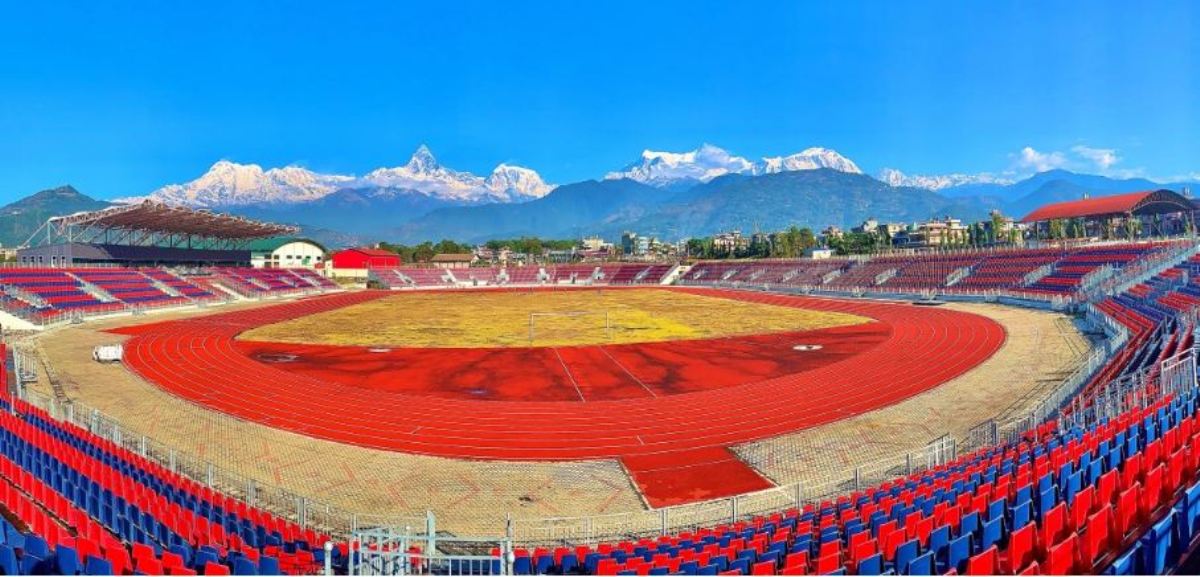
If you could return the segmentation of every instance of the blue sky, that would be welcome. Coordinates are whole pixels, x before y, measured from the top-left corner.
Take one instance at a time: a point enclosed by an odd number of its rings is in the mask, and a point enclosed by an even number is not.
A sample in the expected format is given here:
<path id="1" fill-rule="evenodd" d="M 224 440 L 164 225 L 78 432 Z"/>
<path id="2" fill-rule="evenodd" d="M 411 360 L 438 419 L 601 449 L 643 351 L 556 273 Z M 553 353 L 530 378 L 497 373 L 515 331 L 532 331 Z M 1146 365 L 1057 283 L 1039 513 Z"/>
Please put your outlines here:
<path id="1" fill-rule="evenodd" d="M 813 145 L 835 148 L 871 173 L 890 166 L 909 173 L 1024 172 L 1052 166 L 1163 178 L 1200 172 L 1200 3 L 1052 2 L 829 2 L 825 3 L 567 2 L 268 3 L 207 1 L 142 3 L 4 3 L 0 9 L 0 202 L 66 182 L 98 198 L 142 194 L 167 183 L 191 180 L 218 159 L 355 174 L 403 163 L 418 144 L 426 142 L 445 165 L 484 174 L 500 161 L 534 167 L 549 181 L 562 183 L 600 176 L 635 159 L 642 149 L 683 151 L 708 141 L 750 158 L 791 153 Z"/>

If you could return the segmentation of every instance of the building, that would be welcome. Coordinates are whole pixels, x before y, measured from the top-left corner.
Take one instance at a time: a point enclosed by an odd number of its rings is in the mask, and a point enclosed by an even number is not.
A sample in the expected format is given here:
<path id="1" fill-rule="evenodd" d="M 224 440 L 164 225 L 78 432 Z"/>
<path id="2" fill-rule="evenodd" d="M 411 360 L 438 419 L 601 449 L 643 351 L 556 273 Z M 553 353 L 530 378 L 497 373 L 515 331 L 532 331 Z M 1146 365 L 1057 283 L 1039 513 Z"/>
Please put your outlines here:
<path id="1" fill-rule="evenodd" d="M 399 267 L 401 263 L 400 256 L 392 252 L 380 249 L 364 247 L 357 247 L 342 250 L 331 255 L 327 264 L 327 276 L 335 278 L 344 278 L 363 279 L 367 278 L 370 269 Z"/>
<path id="2" fill-rule="evenodd" d="M 331 257 L 333 269 L 359 269 L 382 268 L 395 268 L 401 265 L 400 255 L 382 249 L 359 247 L 346 249 L 335 253 Z"/>
<path id="3" fill-rule="evenodd" d="M 621 241 L 622 253 L 626 255 L 631 255 L 636 254 L 638 239 L 637 233 L 629 231 L 627 231 L 622 234 Z"/>
<path id="4" fill-rule="evenodd" d="M 729 232 L 714 234 L 713 241 L 714 250 L 720 252 L 734 253 L 740 250 L 748 248 L 750 243 L 750 239 L 742 235 L 741 230 L 734 230 Z"/>
<path id="5" fill-rule="evenodd" d="M 581 245 L 584 251 L 607 251 L 613 246 L 612 243 L 607 242 L 601 238 L 596 236 L 589 237 L 582 238 Z"/>
<path id="6" fill-rule="evenodd" d="M 265 239 L 252 242 L 247 247 L 250 252 L 251 265 L 256 268 L 324 268 L 327 253 L 324 247 L 312 240 L 292 237 L 282 237 Z"/>
<path id="7" fill-rule="evenodd" d="M 436 267 L 446 269 L 453 269 L 468 268 L 476 259 L 475 255 L 471 253 L 443 253 L 434 255 L 430 262 Z"/>

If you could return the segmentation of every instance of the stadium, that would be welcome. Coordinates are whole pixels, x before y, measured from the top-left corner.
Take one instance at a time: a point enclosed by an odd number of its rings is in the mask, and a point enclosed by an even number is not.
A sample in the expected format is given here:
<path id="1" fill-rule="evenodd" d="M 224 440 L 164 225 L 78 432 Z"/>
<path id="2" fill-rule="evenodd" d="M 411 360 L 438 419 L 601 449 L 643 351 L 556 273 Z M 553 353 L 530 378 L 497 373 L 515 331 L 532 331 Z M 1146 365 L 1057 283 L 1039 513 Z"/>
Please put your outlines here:
<path id="1" fill-rule="evenodd" d="M 18 265 L 1 269 L 7 364 L 0 469 L 5 527 L 0 567 L 6 574 L 803 574 L 979 574 L 1162 573 L 1190 560 L 1200 518 L 1200 435 L 1196 430 L 1195 335 L 1200 243 L 1187 237 L 1031 245 L 854 258 L 572 264 L 454 269 L 394 266 L 370 269 L 371 289 L 345 289 L 309 268 L 248 267 L 250 242 L 295 232 L 290 227 L 146 202 L 49 219 L 41 244 L 23 250 Z M 1192 205 L 1173 193 L 1153 191 L 1040 208 L 1029 219 L 1187 213 Z"/>

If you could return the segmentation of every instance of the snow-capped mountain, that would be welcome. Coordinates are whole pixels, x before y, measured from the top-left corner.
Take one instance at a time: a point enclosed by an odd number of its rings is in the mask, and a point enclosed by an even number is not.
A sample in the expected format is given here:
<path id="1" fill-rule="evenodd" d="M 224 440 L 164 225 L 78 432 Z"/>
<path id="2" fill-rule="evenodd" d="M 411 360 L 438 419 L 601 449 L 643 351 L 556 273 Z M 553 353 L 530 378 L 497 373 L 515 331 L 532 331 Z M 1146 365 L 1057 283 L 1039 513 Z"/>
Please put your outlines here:
<path id="1" fill-rule="evenodd" d="M 987 173 L 971 174 L 955 173 L 943 175 L 910 175 L 893 168 L 884 168 L 878 175 L 878 179 L 892 186 L 905 186 L 923 188 L 936 191 L 952 187 L 974 184 L 996 184 L 1005 185 L 1012 184 L 1013 181 Z"/>
<path id="2" fill-rule="evenodd" d="M 495 198 L 504 199 L 500 202 L 510 202 L 543 197 L 556 187 L 546 183 L 536 171 L 524 167 L 509 165 L 502 163 L 496 167 L 485 181 L 485 185 Z"/>
<path id="3" fill-rule="evenodd" d="M 833 150 L 817 147 L 811 147 L 799 153 L 783 157 L 764 157 L 754 168 L 754 174 L 769 174 L 782 172 L 828 168 L 842 172 L 857 174 L 862 172 L 854 162 Z"/>
<path id="4" fill-rule="evenodd" d="M 255 164 L 239 164 L 224 160 L 216 162 L 202 177 L 185 184 L 166 185 L 150 194 L 149 198 L 172 204 L 196 207 L 204 207 L 305 202 L 318 199 L 352 182 L 354 178 L 348 176 L 319 174 L 303 168 L 291 166 L 266 170 Z"/>
<path id="5" fill-rule="evenodd" d="M 732 155 L 723 149 L 705 143 L 699 148 L 691 152 L 677 153 L 644 150 L 639 161 L 630 164 L 619 171 L 610 172 L 604 176 L 607 180 L 626 178 L 654 186 L 667 186 L 683 181 L 695 181 L 706 182 L 720 176 L 731 173 L 745 173 L 753 170 L 753 163 L 744 158 Z"/>
<path id="6" fill-rule="evenodd" d="M 542 197 L 555 187 L 545 183 L 537 172 L 523 167 L 501 164 L 486 178 L 441 166 L 426 145 L 421 145 L 405 165 L 392 168 L 379 168 L 360 178 L 350 175 L 324 174 L 293 166 L 266 170 L 255 164 L 239 164 L 224 160 L 217 162 L 204 175 L 188 183 L 167 185 L 144 197 L 172 204 L 207 208 L 227 206 L 268 205 L 303 203 L 319 200 L 340 189 L 378 189 L 382 195 L 417 194 L 457 204 L 472 204 L 494 202 L 517 202 Z"/>
<path id="7" fill-rule="evenodd" d="M 733 155 L 721 148 L 709 144 L 705 144 L 693 151 L 680 153 L 645 150 L 639 160 L 618 171 L 611 172 L 605 175 L 606 180 L 626 178 L 658 187 L 667 187 L 694 182 L 706 182 L 726 174 L 741 174 L 758 175 L 782 172 L 826 168 L 857 174 L 862 173 L 855 163 L 833 150 L 813 147 L 789 156 L 769 157 L 753 162 L 743 157 Z"/>

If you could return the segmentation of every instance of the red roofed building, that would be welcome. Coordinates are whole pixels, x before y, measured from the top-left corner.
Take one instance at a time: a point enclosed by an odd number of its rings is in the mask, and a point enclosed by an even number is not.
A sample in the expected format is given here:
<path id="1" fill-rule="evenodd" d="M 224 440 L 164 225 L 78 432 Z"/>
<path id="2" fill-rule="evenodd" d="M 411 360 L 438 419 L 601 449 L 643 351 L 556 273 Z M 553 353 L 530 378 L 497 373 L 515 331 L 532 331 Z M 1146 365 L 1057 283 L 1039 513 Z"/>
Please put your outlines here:
<path id="1" fill-rule="evenodd" d="M 380 249 L 360 247 L 347 249 L 334 253 L 331 259 L 333 268 L 340 270 L 363 270 L 373 268 L 393 268 L 401 266 L 401 258 L 395 253 Z"/>
<path id="2" fill-rule="evenodd" d="M 1035 233 L 1043 227 L 1037 225 L 1059 220 L 1079 219 L 1083 221 L 1085 230 L 1098 223 L 1112 219 L 1135 219 L 1147 222 L 1141 217 L 1159 215 L 1179 215 L 1181 219 L 1192 219 L 1195 207 L 1191 201 L 1177 193 L 1167 189 L 1161 189 L 1097 197 L 1047 204 L 1036 209 L 1024 217 L 1021 222 L 1034 224 Z M 1150 230 L 1149 234 L 1164 234 L 1170 231 Z"/>

